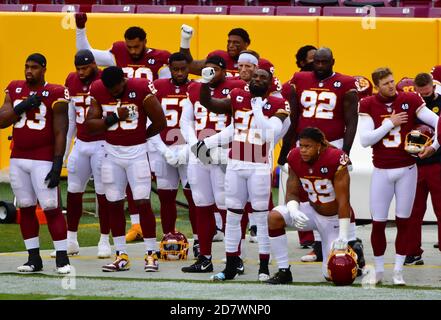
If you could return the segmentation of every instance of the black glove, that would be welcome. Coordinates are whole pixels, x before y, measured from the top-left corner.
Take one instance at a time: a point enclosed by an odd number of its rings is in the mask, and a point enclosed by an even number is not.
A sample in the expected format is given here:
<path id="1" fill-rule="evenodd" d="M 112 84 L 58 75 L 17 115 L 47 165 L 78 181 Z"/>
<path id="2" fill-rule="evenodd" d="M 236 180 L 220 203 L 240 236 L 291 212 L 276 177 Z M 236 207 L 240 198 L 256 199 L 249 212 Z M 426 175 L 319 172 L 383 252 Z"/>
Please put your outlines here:
<path id="1" fill-rule="evenodd" d="M 210 164 L 211 162 L 210 154 L 210 150 L 206 147 L 205 142 L 202 140 L 199 141 L 191 147 L 191 150 L 196 157 L 204 164 Z"/>
<path id="2" fill-rule="evenodd" d="M 87 19 L 87 14 L 85 13 L 79 12 L 81 13 L 76 13 L 75 16 L 76 25 L 78 29 L 84 29 Z"/>
<path id="3" fill-rule="evenodd" d="M 63 156 L 55 156 L 53 162 L 53 164 L 51 170 L 47 175 L 45 179 L 45 182 L 47 182 L 47 186 L 51 189 L 56 187 L 59 185 L 61 172 L 63 163 Z"/>
<path id="4" fill-rule="evenodd" d="M 17 116 L 19 116 L 23 113 L 34 108 L 36 108 L 40 106 L 41 102 L 41 98 L 35 94 L 34 95 L 30 95 L 27 99 L 19 103 L 18 105 L 14 107 L 14 112 L 15 112 Z"/>

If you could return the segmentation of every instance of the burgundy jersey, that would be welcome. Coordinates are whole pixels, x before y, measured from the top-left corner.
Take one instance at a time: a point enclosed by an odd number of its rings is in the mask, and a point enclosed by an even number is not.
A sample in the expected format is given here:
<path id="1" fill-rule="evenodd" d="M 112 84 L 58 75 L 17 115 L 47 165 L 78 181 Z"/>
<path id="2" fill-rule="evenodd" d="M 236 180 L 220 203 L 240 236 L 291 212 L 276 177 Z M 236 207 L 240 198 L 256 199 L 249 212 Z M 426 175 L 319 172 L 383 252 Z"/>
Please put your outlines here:
<path id="1" fill-rule="evenodd" d="M 288 83 L 295 84 L 300 114 L 298 126 L 296 128 L 298 134 L 306 127 L 316 127 L 323 131 L 328 141 L 334 141 L 343 138 L 345 132 L 344 109 L 343 103 L 345 94 L 350 90 L 356 90 L 355 78 L 338 73 L 334 73 L 333 75 L 322 81 L 317 78 L 313 72 L 297 72 Z"/>
<path id="2" fill-rule="evenodd" d="M 90 104 L 89 92 L 91 83 L 96 80 L 100 79 L 102 71 L 100 70 L 92 80 L 90 84 L 86 84 L 80 80 L 77 72 L 71 72 L 66 79 L 65 84 L 66 88 L 68 88 L 71 100 L 70 108 L 75 108 L 77 134 L 77 138 L 85 142 L 88 142 L 102 140 L 104 139 L 104 134 L 93 135 L 89 134 L 87 130 L 85 125 L 85 121 Z"/>
<path id="3" fill-rule="evenodd" d="M 399 92 L 397 96 L 391 104 L 387 105 L 378 94 L 362 99 L 360 103 L 359 114 L 367 114 L 372 118 L 376 129 L 381 126 L 384 121 L 391 116 L 393 110 L 397 114 L 405 111 L 408 115 L 408 119 L 407 123 L 395 127 L 382 139 L 373 146 L 373 163 L 375 167 L 385 169 L 405 167 L 414 164 L 416 159 L 404 150 L 405 139 L 407 134 L 412 130 L 417 123 L 417 118 L 416 113 L 424 103 L 423 99 L 417 94 L 410 92 Z"/>
<path id="4" fill-rule="evenodd" d="M 372 95 L 373 91 L 373 86 L 370 80 L 367 78 L 363 76 L 354 76 L 356 82 L 355 82 L 358 95 L 359 99 L 365 98 L 366 97 Z"/>
<path id="5" fill-rule="evenodd" d="M 290 167 L 299 179 L 303 189 L 308 195 L 309 201 L 316 204 L 323 204 L 335 201 L 335 192 L 333 182 L 336 173 L 348 166 L 349 158 L 345 152 L 339 149 L 332 147 L 328 147 L 323 151 L 321 152 L 318 158 L 314 163 L 310 164 L 302 160 L 300 154 L 300 148 L 295 148 L 290 151 L 287 157 L 287 161 Z"/>
<path id="6" fill-rule="evenodd" d="M 438 136 L 437 134 L 437 139 L 440 145 L 441 145 L 441 116 L 439 120 L 438 121 L 437 128 Z"/>
<path id="7" fill-rule="evenodd" d="M 148 95 L 155 94 L 156 91 L 152 83 L 146 79 L 128 79 L 126 87 L 121 98 L 117 99 L 110 95 L 100 79 L 92 83 L 90 91 L 90 96 L 94 99 L 101 105 L 103 112 L 103 118 L 110 114 L 115 113 L 118 107 L 126 107 L 136 111 L 135 115 L 132 119 L 128 119 L 119 122 L 109 127 L 105 133 L 105 139 L 109 144 L 123 146 L 132 146 L 145 143 L 147 138 L 146 133 L 146 128 L 147 116 L 144 110 L 143 101 Z"/>
<path id="8" fill-rule="evenodd" d="M 431 73 L 433 77 L 433 79 L 439 82 L 441 82 L 441 65 L 437 65 L 432 68 Z"/>
<path id="9" fill-rule="evenodd" d="M 221 57 L 225 60 L 226 64 L 226 76 L 229 77 L 235 77 L 239 75 L 237 59 L 232 58 L 228 53 L 227 51 L 221 50 L 218 50 L 211 52 L 207 55 L 207 59 L 208 58 L 215 55 Z M 259 65 L 263 69 L 270 71 L 272 73 L 274 73 L 274 67 L 272 63 L 268 60 L 261 58 L 258 61 Z"/>
<path id="10" fill-rule="evenodd" d="M 261 137 L 261 129 L 256 128 L 254 124 L 254 118 L 251 106 L 251 93 L 243 89 L 233 89 L 230 94 L 233 121 L 235 130 L 229 157 L 236 160 L 259 163 L 268 163 L 268 156 L 272 145 L 268 142 L 264 141 Z M 272 96 L 267 96 L 267 102 L 263 107 L 263 113 L 265 117 L 270 118 L 277 114 L 289 115 L 289 105 L 285 99 Z"/>
<path id="11" fill-rule="evenodd" d="M 203 139 L 219 132 L 228 126 L 231 121 L 231 116 L 227 114 L 219 114 L 209 111 L 199 102 L 201 83 L 197 82 L 189 84 L 188 91 L 188 97 L 192 104 L 195 122 L 195 129 L 198 140 Z M 244 88 L 247 84 L 241 80 L 232 80 L 228 78 L 223 82 L 221 83 L 211 91 L 212 97 L 221 99 L 227 97 L 234 88 Z"/>
<path id="12" fill-rule="evenodd" d="M 167 122 L 167 127 L 161 131 L 160 135 L 163 141 L 166 145 L 181 144 L 185 144 L 185 141 L 181 134 L 179 123 L 182 112 L 182 101 L 187 98 L 188 87 L 193 82 L 189 81 L 184 85 L 176 86 L 172 81 L 172 79 L 159 79 L 154 81 L 154 85 L 157 91 L 156 95 L 162 106 Z"/>
<path id="13" fill-rule="evenodd" d="M 14 142 L 11 155 L 11 158 L 17 158 L 37 160 L 53 161 L 55 139 L 53 129 L 53 108 L 55 103 L 59 101 L 69 102 L 69 94 L 67 89 L 60 85 L 46 83 L 35 90 L 30 90 L 25 80 L 17 80 L 10 83 L 5 91 L 10 96 L 13 107 L 20 103 L 30 95 L 35 93 L 40 97 L 42 102 L 38 108 L 33 108 L 25 113 L 21 114 L 19 121 L 14 124 L 12 133 Z"/>
<path id="14" fill-rule="evenodd" d="M 157 79 L 160 69 L 168 64 L 168 58 L 172 55 L 168 51 L 149 48 L 146 49 L 142 57 L 137 60 L 133 60 L 127 49 L 124 41 L 114 42 L 110 52 L 114 55 L 117 66 L 122 68 L 127 78 L 146 78 L 151 81 Z"/>

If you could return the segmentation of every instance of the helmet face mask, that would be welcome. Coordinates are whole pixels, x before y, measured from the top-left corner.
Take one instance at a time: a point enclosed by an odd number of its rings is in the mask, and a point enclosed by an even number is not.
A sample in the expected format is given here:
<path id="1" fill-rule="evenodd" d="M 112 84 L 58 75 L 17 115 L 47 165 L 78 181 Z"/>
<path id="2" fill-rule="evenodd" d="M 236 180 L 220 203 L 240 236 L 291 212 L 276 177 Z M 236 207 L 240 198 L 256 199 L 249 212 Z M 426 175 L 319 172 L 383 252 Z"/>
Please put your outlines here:
<path id="1" fill-rule="evenodd" d="M 350 246 L 345 250 L 333 250 L 330 254 L 328 260 L 328 275 L 331 280 L 335 285 L 340 286 L 351 285 L 357 276 L 357 272 L 358 268 L 357 263 L 357 255 Z"/>
<path id="2" fill-rule="evenodd" d="M 160 243 L 160 259 L 167 260 L 186 260 L 187 258 L 189 246 L 188 240 L 186 238 L 182 233 L 178 232 L 171 232 L 164 235 Z"/>
<path id="3" fill-rule="evenodd" d="M 426 125 L 418 125 L 406 135 L 405 144 L 405 151 L 409 153 L 413 156 L 417 156 L 417 154 L 423 151 L 425 146 L 432 144 L 432 139 L 434 135 L 434 132 L 432 128 Z"/>

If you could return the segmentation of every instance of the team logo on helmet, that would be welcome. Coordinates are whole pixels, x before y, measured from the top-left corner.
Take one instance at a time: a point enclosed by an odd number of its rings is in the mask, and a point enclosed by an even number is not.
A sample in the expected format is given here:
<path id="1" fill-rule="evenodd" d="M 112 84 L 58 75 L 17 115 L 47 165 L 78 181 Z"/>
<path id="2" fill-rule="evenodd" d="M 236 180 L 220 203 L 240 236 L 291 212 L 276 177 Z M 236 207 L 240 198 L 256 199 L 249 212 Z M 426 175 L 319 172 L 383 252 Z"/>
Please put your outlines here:
<path id="1" fill-rule="evenodd" d="M 188 254 L 189 244 L 187 238 L 182 233 L 174 231 L 176 232 L 171 232 L 164 235 L 160 243 L 160 259 L 167 260 L 186 260 Z"/>
<path id="2" fill-rule="evenodd" d="M 405 151 L 415 156 L 419 153 L 423 151 L 425 146 L 431 145 L 434 135 L 435 135 L 434 130 L 430 127 L 421 123 L 420 125 L 418 125 L 406 135 L 405 142 Z"/>
<path id="3" fill-rule="evenodd" d="M 328 270 L 328 275 L 330 279 L 335 285 L 340 286 L 351 285 L 355 279 L 357 275 L 357 255 L 349 245 L 346 250 L 334 250 L 331 252 L 327 262 Z"/>

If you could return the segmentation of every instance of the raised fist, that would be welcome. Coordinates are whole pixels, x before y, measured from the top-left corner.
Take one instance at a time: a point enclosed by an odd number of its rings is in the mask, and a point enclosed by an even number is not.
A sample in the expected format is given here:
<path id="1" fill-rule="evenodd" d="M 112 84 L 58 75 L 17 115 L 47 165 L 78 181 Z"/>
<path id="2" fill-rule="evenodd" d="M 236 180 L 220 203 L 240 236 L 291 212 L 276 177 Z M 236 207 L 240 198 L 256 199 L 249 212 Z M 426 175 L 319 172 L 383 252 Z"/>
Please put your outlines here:
<path id="1" fill-rule="evenodd" d="M 87 19 L 87 14 L 85 13 L 79 12 L 81 13 L 76 13 L 75 16 L 76 27 L 79 29 L 84 29 Z"/>
<path id="2" fill-rule="evenodd" d="M 184 23 L 181 27 L 181 38 L 184 39 L 188 40 L 192 38 L 193 34 L 193 29 L 192 27 L 185 24 Z"/>
<path id="3" fill-rule="evenodd" d="M 215 72 L 214 68 L 210 67 L 206 67 L 202 69 L 201 74 L 202 77 L 201 82 L 203 83 L 207 83 L 211 82 L 215 75 Z"/>

